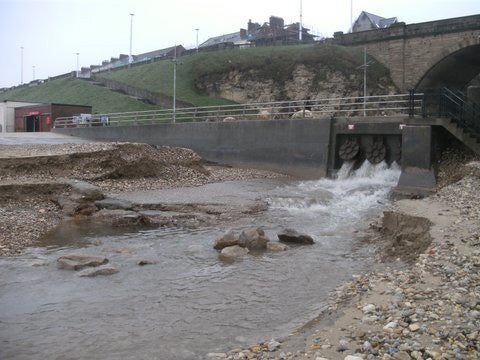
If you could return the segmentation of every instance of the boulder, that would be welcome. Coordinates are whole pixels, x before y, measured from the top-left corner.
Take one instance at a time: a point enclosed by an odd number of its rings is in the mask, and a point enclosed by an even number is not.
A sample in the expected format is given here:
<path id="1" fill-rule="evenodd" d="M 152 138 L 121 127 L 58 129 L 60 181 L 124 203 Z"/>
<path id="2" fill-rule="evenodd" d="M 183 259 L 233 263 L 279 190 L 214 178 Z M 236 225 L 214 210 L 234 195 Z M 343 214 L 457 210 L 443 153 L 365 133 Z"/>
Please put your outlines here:
<path id="1" fill-rule="evenodd" d="M 260 109 L 257 115 L 257 119 L 260 120 L 271 120 L 273 117 L 270 111 L 265 109 Z"/>
<path id="2" fill-rule="evenodd" d="M 83 277 L 93 277 L 101 275 L 105 276 L 107 275 L 111 275 L 119 272 L 119 270 L 111 266 L 100 266 L 102 267 L 88 268 L 83 270 L 78 273 L 78 276 Z"/>
<path id="3" fill-rule="evenodd" d="M 313 114 L 312 111 L 308 110 L 302 111 L 304 110 L 299 110 L 301 111 L 294 112 L 291 117 L 292 119 L 309 118 L 313 118 Z"/>
<path id="4" fill-rule="evenodd" d="M 64 182 L 68 185 L 71 186 L 73 191 L 82 196 L 84 200 L 88 200 L 92 201 L 99 200 L 103 199 L 104 197 L 103 193 L 100 188 L 84 181 L 72 179 L 68 179 Z"/>
<path id="5" fill-rule="evenodd" d="M 241 257 L 249 253 L 249 250 L 245 248 L 236 245 L 232 246 L 223 248 L 219 255 L 221 259 L 228 260 L 233 260 L 237 258 Z"/>
<path id="6" fill-rule="evenodd" d="M 267 244 L 269 241 L 268 237 L 264 233 L 263 229 L 259 228 L 251 228 L 243 231 L 239 236 L 238 245 L 242 247 L 247 248 L 250 250 L 263 250 L 267 249 Z"/>
<path id="7" fill-rule="evenodd" d="M 111 198 L 104 198 L 106 199 L 95 201 L 95 203 L 94 203 L 97 208 L 101 209 L 118 210 L 116 209 L 127 210 L 132 210 L 133 206 L 131 202 L 124 200 L 115 199 Z"/>
<path id="8" fill-rule="evenodd" d="M 221 250 L 227 247 L 238 245 L 239 240 L 238 239 L 233 231 L 228 231 L 228 232 L 223 235 L 223 236 L 216 240 L 214 245 L 214 249 L 219 250 Z"/>
<path id="9" fill-rule="evenodd" d="M 267 248 L 269 251 L 276 252 L 280 252 L 285 251 L 290 249 L 291 248 L 287 245 L 282 243 L 276 242 L 271 242 L 267 243 Z"/>
<path id="10" fill-rule="evenodd" d="M 159 262 L 155 260 L 143 259 L 145 260 L 141 260 L 137 262 L 137 265 L 142 266 L 149 265 L 153 265 L 158 263 Z"/>
<path id="11" fill-rule="evenodd" d="M 308 235 L 299 233 L 295 230 L 291 229 L 285 229 L 284 231 L 278 234 L 279 241 L 283 242 L 299 244 L 308 244 L 306 245 L 314 244 L 314 241 L 312 237 Z"/>
<path id="12" fill-rule="evenodd" d="M 102 209 L 94 214 L 92 217 L 93 220 L 97 221 L 113 226 L 129 226 L 146 225 L 150 225 L 151 223 L 150 219 L 143 215 L 134 211 L 122 210 L 112 210 Z"/>
<path id="13" fill-rule="evenodd" d="M 59 268 L 64 269 L 74 270 L 78 270 L 82 269 L 86 267 L 96 267 L 108 263 L 109 260 L 105 256 L 82 254 L 74 254 L 70 255 L 62 256 L 56 260 Z"/>

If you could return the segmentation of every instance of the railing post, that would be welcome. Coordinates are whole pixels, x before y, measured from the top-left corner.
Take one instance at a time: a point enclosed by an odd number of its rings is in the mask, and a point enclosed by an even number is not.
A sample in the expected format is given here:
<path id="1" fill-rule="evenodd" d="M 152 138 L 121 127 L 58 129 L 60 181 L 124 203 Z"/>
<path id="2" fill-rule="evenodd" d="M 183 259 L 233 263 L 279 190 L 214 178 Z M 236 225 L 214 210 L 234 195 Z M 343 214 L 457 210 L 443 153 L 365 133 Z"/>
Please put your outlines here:
<path id="1" fill-rule="evenodd" d="M 421 109 L 422 117 L 425 118 L 427 117 L 427 108 L 426 104 L 428 96 L 427 93 L 428 95 L 427 91 L 424 91 L 422 96 L 422 100 Z"/>
<path id="2" fill-rule="evenodd" d="M 415 89 L 409 89 L 409 117 L 412 118 L 414 117 L 415 113 Z"/>

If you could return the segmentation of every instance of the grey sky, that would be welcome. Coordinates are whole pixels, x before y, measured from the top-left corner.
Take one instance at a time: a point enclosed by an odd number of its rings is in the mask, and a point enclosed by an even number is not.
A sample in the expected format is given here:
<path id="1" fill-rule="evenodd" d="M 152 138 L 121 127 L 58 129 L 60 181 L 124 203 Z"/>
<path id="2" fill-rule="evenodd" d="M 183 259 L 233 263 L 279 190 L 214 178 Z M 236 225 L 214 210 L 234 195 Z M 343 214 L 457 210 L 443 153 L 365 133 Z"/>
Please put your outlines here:
<path id="1" fill-rule="evenodd" d="M 23 79 L 25 83 L 32 80 L 35 66 L 35 79 L 42 79 L 77 69 L 77 51 L 80 66 L 89 66 L 129 52 L 130 30 L 130 13 L 134 13 L 133 22 L 133 55 L 180 44 L 188 48 L 196 47 L 196 28 L 198 28 L 199 42 L 205 41 L 210 37 L 234 32 L 246 27 L 249 19 L 262 24 L 272 15 L 283 17 L 286 23 L 299 22 L 300 0 L 196 0 L 4 0 L 0 0 L 0 88 L 21 84 L 21 47 L 23 47 Z M 352 7 L 354 21 L 362 10 L 385 17 L 395 17 L 408 24 L 468 15 L 480 14 L 480 0 L 445 0 L 429 1 L 407 0 L 336 0 L 332 1 L 314 0 L 303 0 L 303 24 L 315 33 L 328 37 L 336 31 L 348 32 Z"/>

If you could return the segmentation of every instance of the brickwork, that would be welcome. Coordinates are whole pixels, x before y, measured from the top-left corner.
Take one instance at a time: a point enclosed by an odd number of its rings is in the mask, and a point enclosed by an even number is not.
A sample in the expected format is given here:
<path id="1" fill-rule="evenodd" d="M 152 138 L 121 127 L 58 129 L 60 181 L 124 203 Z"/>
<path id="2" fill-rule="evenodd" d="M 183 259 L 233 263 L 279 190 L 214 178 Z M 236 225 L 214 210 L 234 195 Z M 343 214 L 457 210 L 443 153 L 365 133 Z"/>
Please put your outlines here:
<path id="1" fill-rule="evenodd" d="M 340 45 L 366 48 L 368 53 L 390 69 L 392 78 L 397 87 L 402 91 L 418 87 L 434 66 L 451 55 L 463 49 L 474 46 L 480 47 L 480 15 L 407 25 L 399 23 L 389 28 L 348 34 L 336 33 L 333 42 Z"/>

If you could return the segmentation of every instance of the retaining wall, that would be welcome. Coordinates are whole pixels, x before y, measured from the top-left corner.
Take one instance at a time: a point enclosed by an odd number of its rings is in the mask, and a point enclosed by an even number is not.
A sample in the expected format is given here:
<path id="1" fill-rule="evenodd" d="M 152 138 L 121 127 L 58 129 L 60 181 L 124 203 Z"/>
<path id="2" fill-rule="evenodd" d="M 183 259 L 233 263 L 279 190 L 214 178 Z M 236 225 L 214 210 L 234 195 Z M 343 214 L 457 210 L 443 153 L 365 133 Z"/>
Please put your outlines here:
<path id="1" fill-rule="evenodd" d="M 237 166 L 247 166 L 272 170 L 305 178 L 315 178 L 327 176 L 331 121 L 327 119 L 296 119 L 294 120 L 242 121 L 220 123 L 214 122 L 165 124 L 138 126 L 73 128 L 59 128 L 52 131 L 84 138 L 101 141 L 140 142 L 155 145 L 177 146 L 191 148 L 207 160 Z"/>

